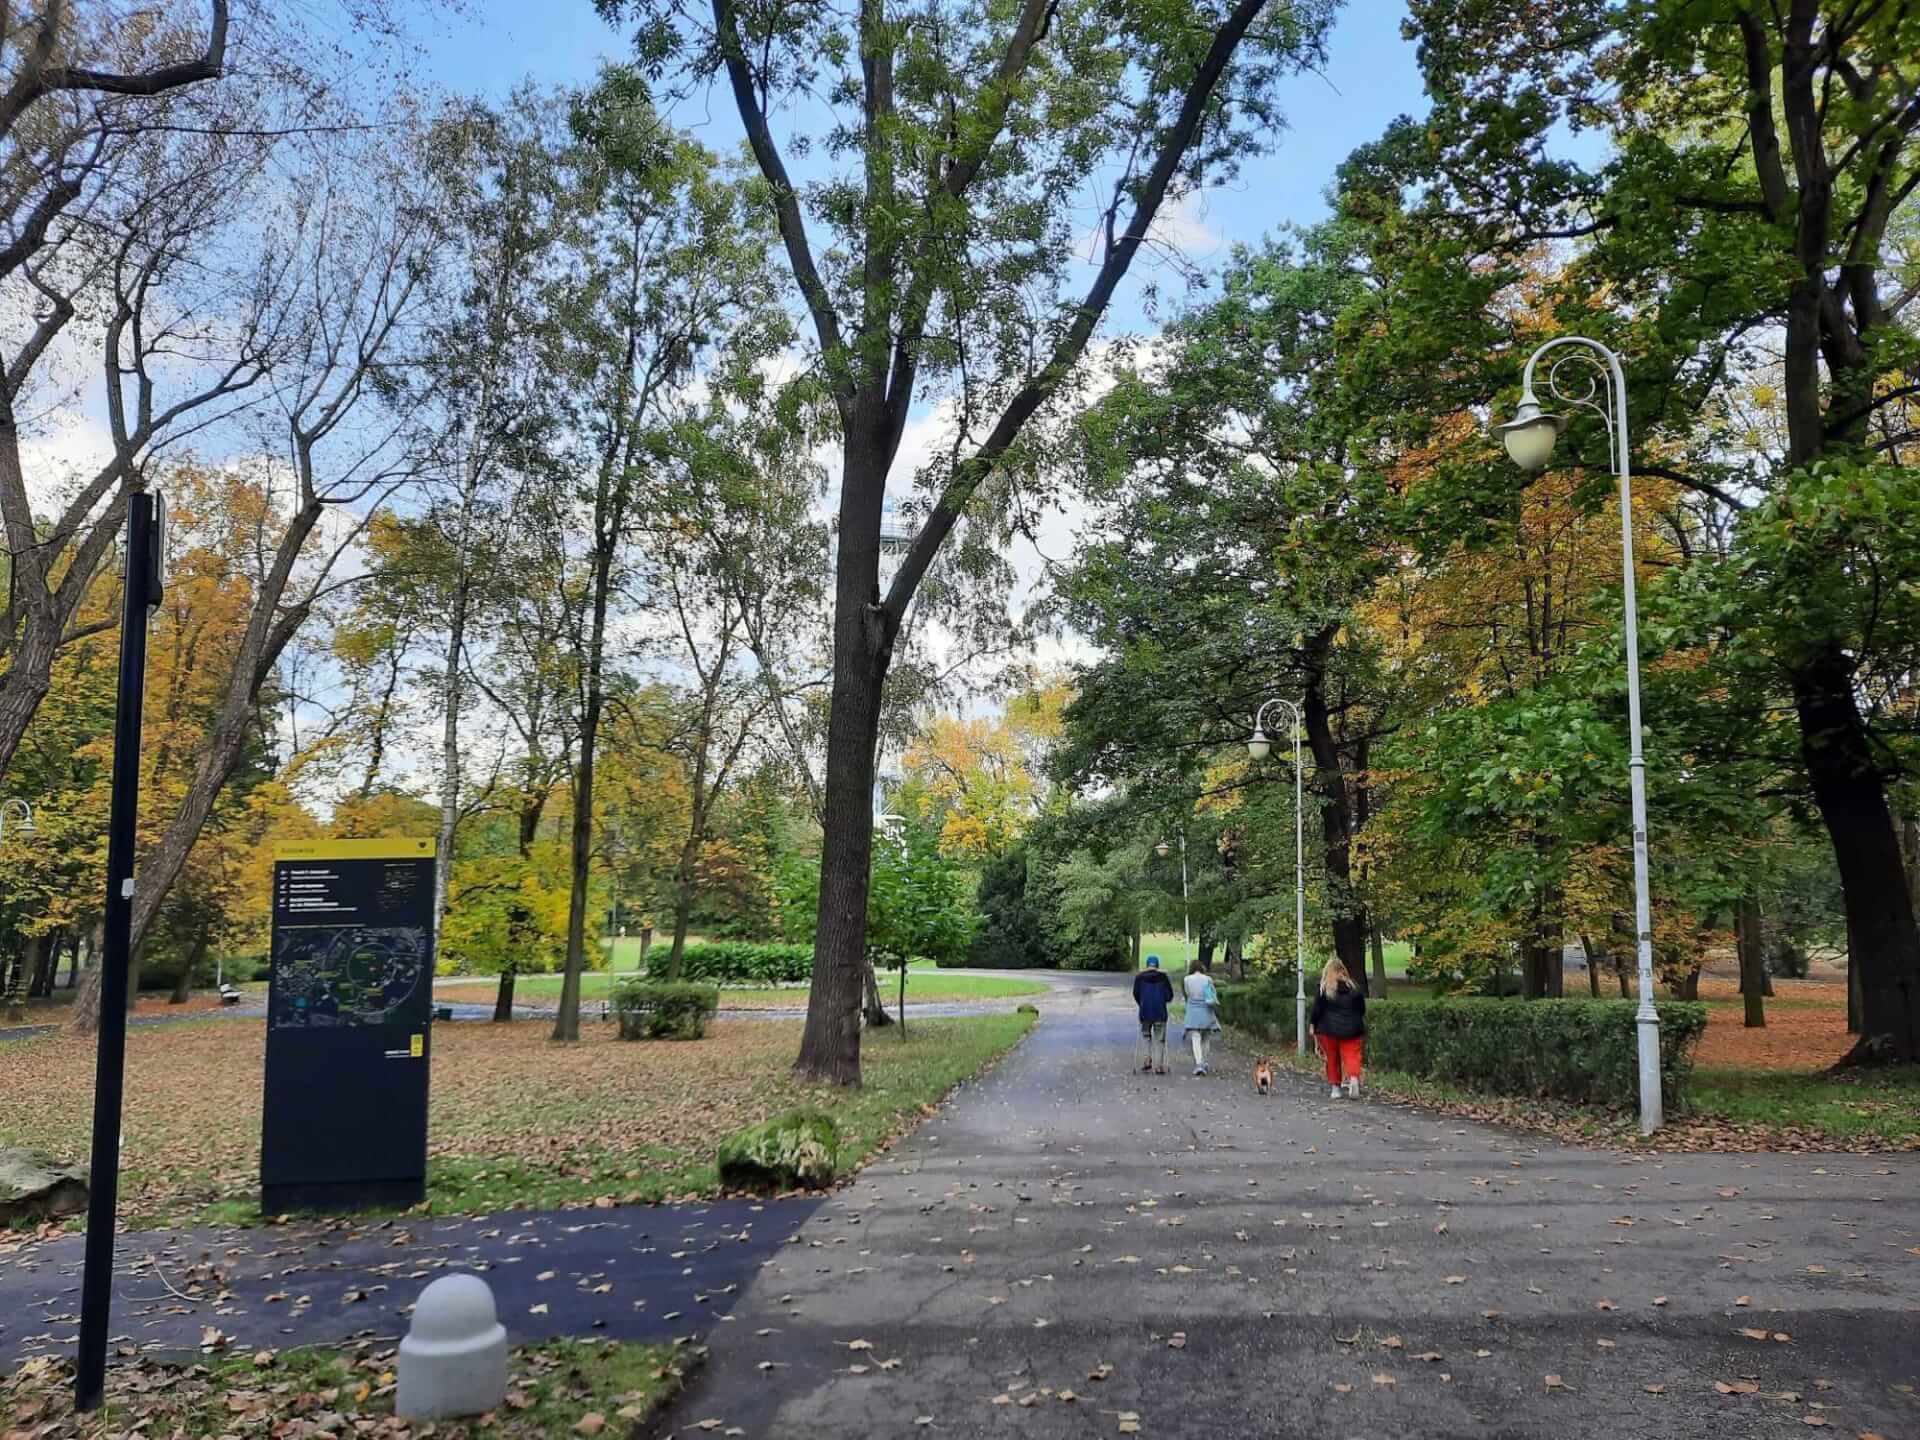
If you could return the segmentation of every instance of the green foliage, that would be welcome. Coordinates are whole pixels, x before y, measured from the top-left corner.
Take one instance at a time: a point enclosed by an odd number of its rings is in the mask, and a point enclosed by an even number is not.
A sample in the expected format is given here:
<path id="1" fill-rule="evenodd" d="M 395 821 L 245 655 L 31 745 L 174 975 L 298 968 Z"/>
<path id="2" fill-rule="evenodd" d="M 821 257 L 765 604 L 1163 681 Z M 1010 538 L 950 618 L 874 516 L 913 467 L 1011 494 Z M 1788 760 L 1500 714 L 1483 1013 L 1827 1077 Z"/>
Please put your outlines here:
<path id="1" fill-rule="evenodd" d="M 817 1110 L 803 1109 L 789 1112 L 735 1134 L 719 1144 L 717 1155 L 719 1178 L 723 1189 L 765 1192 L 828 1188 L 836 1176 L 840 1138 L 832 1118 Z"/>
<path id="2" fill-rule="evenodd" d="M 687 981 L 675 982 L 630 979 L 621 981 L 614 989 L 613 1006 L 621 1040 L 657 1039 L 696 1040 L 703 1038 L 707 1021 L 719 1007 L 719 988 Z"/>
<path id="3" fill-rule="evenodd" d="M 1269 1039 L 1285 1038 L 1289 1043 L 1294 1040 L 1297 1024 L 1297 1008 L 1294 987 L 1270 979 L 1246 983 L 1216 983 L 1219 999 L 1218 1016 L 1223 1024 Z"/>
<path id="4" fill-rule="evenodd" d="M 965 955 L 976 931 L 977 919 L 965 871 L 941 854 L 936 834 L 921 826 L 905 826 L 899 835 L 879 834 L 875 838 L 866 935 L 867 953 L 876 966 L 902 970 L 915 958 L 949 962 Z"/>
<path id="5" fill-rule="evenodd" d="M 705 980 L 734 985 L 751 984 L 766 985 L 804 983 L 811 978 L 813 954 L 811 943 L 718 941 L 685 946 L 680 974 L 687 980 Z M 649 960 L 664 968 L 667 958 L 666 947 L 656 943 Z"/>
<path id="6" fill-rule="evenodd" d="M 966 871 L 940 853 L 936 835 L 920 826 L 908 826 L 899 837 L 875 834 L 867 919 L 866 952 L 875 966 L 900 969 L 918 958 L 953 964 L 965 957 L 977 924 Z M 777 882 L 782 928 L 790 937 L 812 936 L 817 916 L 820 872 L 818 860 L 795 856 L 783 861 Z"/>
<path id="7" fill-rule="evenodd" d="M 1041 889 L 1032 885 L 1031 872 L 1035 856 L 1023 843 L 988 861 L 981 873 L 975 900 L 982 921 L 966 955 L 940 961 L 944 964 L 966 964 L 979 967 L 1011 969 L 1054 966 L 1060 957 L 1047 926 L 1048 914 Z"/>

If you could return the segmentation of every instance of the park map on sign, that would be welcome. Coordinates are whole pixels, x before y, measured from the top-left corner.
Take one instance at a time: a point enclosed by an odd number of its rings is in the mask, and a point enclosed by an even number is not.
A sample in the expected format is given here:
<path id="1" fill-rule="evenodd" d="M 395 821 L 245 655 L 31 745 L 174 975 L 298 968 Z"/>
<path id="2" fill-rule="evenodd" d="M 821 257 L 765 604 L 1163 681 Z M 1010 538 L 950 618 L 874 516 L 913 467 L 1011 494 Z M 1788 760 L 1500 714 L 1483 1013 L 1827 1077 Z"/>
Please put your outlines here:
<path id="1" fill-rule="evenodd" d="M 426 966 L 422 931 L 413 927 L 346 926 L 331 928 L 303 928 L 284 931 L 277 936 L 272 1022 L 274 1027 L 359 1026 L 387 1024 L 416 991 Z"/>

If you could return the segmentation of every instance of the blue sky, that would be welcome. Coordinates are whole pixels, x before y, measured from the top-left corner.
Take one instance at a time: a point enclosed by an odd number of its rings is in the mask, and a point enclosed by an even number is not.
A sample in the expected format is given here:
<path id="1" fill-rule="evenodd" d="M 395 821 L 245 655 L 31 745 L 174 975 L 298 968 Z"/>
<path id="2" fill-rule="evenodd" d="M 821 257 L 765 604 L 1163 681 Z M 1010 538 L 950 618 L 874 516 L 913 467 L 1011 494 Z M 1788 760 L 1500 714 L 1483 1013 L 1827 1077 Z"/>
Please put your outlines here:
<path id="1" fill-rule="evenodd" d="M 1300 76 L 1289 83 L 1283 96 L 1291 127 L 1275 152 L 1250 164 L 1232 188 L 1212 191 L 1191 217 L 1200 221 L 1205 233 L 1186 227 L 1198 242 L 1191 255 L 1203 263 L 1223 261 L 1232 242 L 1255 240 L 1283 223 L 1309 223 L 1325 215 L 1324 191 L 1340 161 L 1357 145 L 1375 138 L 1396 115 L 1425 113 L 1413 46 L 1401 38 L 1402 0 L 1348 0 L 1336 23 L 1324 76 Z M 603 60 L 622 57 L 626 37 L 599 21 L 589 0 L 470 0 L 465 17 L 432 21 L 422 29 L 429 78 L 450 89 L 499 97 L 528 76 L 545 83 L 585 83 Z M 727 95 L 715 93 L 697 107 L 683 107 L 675 119 L 715 149 L 733 149 L 741 135 Z"/>

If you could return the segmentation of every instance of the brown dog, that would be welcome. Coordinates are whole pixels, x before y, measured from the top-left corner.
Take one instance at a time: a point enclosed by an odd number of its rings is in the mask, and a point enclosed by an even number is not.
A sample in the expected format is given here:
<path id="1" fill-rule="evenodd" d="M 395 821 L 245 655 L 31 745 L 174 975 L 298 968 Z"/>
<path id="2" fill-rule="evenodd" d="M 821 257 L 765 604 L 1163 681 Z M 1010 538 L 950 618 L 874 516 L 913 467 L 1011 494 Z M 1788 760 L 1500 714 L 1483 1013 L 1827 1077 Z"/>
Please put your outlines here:
<path id="1" fill-rule="evenodd" d="M 1268 1095 L 1272 1093 L 1274 1074 L 1271 1060 L 1261 1059 L 1256 1063 L 1254 1071 L 1254 1087 L 1257 1094 Z"/>

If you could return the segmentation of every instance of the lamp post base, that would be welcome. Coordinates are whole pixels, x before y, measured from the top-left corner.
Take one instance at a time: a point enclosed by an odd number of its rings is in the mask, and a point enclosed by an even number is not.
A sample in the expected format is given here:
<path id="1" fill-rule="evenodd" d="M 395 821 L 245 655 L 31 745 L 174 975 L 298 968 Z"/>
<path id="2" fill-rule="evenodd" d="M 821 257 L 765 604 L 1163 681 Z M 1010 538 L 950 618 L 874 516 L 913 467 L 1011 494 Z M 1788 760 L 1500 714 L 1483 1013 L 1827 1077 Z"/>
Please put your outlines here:
<path id="1" fill-rule="evenodd" d="M 1304 995 L 1296 995 L 1296 1024 L 1297 1052 L 1302 1055 L 1307 1054 L 1307 1004 Z"/>
<path id="2" fill-rule="evenodd" d="M 1640 1117 L 1641 1135 L 1651 1135 L 1663 1125 L 1663 1101 L 1661 1084 L 1659 1026 L 1657 1016 L 1650 1009 L 1637 1016 Z"/>

